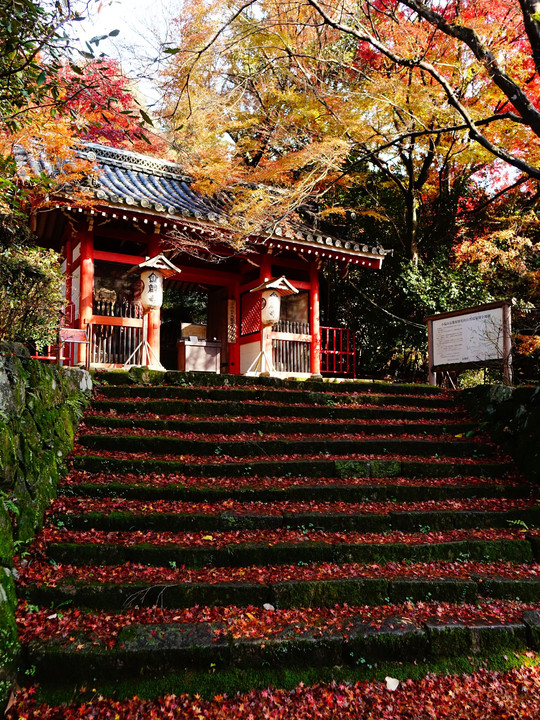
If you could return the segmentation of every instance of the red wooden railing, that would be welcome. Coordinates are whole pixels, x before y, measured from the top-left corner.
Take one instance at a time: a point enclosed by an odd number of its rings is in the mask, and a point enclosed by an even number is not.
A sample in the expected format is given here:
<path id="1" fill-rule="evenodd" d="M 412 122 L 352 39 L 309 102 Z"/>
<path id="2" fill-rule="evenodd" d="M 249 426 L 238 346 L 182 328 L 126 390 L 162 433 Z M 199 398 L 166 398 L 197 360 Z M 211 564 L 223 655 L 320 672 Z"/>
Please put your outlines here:
<path id="1" fill-rule="evenodd" d="M 272 359 L 275 370 L 279 372 L 311 373 L 310 360 L 310 349 L 312 340 L 309 323 L 305 322 L 285 320 L 281 320 L 272 326 Z"/>
<path id="2" fill-rule="evenodd" d="M 68 344 L 63 345 L 60 341 L 60 330 L 63 328 L 73 328 L 75 323 L 75 305 L 71 302 L 67 302 L 61 309 L 59 315 L 59 321 L 58 340 L 56 344 L 48 345 L 40 351 L 30 356 L 35 359 L 44 360 L 49 362 L 63 364 L 69 366 L 73 366 L 74 362 L 74 344 Z M 63 350 L 60 355 L 60 348 Z"/>
<path id="3" fill-rule="evenodd" d="M 91 326 L 90 362 L 94 364 L 113 365 L 122 366 L 140 343 L 142 336 L 143 313 L 140 303 L 120 302 L 112 302 L 94 299 Z"/>
<path id="4" fill-rule="evenodd" d="M 346 376 L 356 377 L 355 337 L 353 331 L 349 329 L 343 328 L 321 327 L 321 374 L 325 375 Z"/>

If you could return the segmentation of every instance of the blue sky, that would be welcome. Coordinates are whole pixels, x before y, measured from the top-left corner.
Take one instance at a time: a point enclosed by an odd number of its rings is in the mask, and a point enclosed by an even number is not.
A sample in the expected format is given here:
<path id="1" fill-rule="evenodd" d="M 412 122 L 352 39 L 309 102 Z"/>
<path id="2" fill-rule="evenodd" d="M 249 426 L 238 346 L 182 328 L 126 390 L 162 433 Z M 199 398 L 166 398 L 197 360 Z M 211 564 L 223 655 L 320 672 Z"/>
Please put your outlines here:
<path id="1" fill-rule="evenodd" d="M 105 0 L 97 1 L 91 4 L 89 16 L 83 21 L 74 24 L 72 35 L 83 41 L 88 41 L 97 36 L 107 35 L 114 30 L 120 31 L 117 37 L 107 39 L 101 42 L 95 52 L 102 52 L 111 57 L 119 59 L 126 74 L 137 77 L 141 72 L 141 66 L 137 59 L 142 57 L 150 59 L 156 56 L 159 39 L 165 40 L 167 35 L 168 20 L 173 14 L 172 8 L 181 6 L 180 0 Z M 151 103 L 154 99 L 151 78 L 140 81 L 140 88 Z"/>

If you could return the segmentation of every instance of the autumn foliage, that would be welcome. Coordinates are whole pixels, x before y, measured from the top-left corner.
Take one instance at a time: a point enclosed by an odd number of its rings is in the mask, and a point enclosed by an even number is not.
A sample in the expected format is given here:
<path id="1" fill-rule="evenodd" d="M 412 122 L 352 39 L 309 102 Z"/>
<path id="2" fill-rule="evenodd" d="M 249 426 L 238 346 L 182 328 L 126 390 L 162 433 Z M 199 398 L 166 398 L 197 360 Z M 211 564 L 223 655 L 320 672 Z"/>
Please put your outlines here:
<path id="1" fill-rule="evenodd" d="M 168 151 L 164 139 L 155 133 L 150 124 L 151 120 L 137 98 L 137 92 L 133 83 L 122 71 L 118 62 L 110 59 L 89 61 L 89 62 L 76 70 L 71 65 L 65 65 L 60 79 L 62 90 L 64 107 L 73 124 L 73 129 L 78 139 L 123 148 L 142 153 L 162 155 Z"/>
<path id="2" fill-rule="evenodd" d="M 321 684 L 310 687 L 300 685 L 292 690 L 254 690 L 247 694 L 234 696 L 216 695 L 212 701 L 186 695 L 168 695 L 156 701 L 143 700 L 137 697 L 123 701 L 108 700 L 100 698 L 90 703 L 73 705 L 57 708 L 39 705 L 34 701 L 32 688 L 20 694 L 6 716 L 8 720 L 55 720 L 60 717 L 70 720 L 111 717 L 120 720 L 181 718 L 187 720 L 302 720 L 461 720 L 500 720 L 504 718 L 519 720 L 530 720 L 539 713 L 540 675 L 537 667 L 523 668 L 506 673 L 482 671 L 466 676 L 443 676 L 429 675 L 420 681 L 406 680 L 393 691 L 389 682 L 349 684 L 341 683 Z"/>

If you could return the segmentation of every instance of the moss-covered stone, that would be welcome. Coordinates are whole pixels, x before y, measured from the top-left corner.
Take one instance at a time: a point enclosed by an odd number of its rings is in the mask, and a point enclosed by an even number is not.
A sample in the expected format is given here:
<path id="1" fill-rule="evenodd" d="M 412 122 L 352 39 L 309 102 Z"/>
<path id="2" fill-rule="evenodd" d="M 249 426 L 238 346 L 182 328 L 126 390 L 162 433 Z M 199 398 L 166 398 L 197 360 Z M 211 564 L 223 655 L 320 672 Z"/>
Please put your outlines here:
<path id="1" fill-rule="evenodd" d="M 536 579 L 530 579 L 518 580 L 503 578 L 483 578 L 478 582 L 479 594 L 488 597 L 500 599 L 518 599 L 525 602 L 540 602 L 540 580 Z"/>
<path id="2" fill-rule="evenodd" d="M 391 602 L 396 604 L 411 601 L 433 601 L 463 603 L 476 601 L 478 591 L 476 582 L 471 581 L 448 579 L 433 579 L 429 580 L 415 579 L 395 579 L 388 582 L 388 595 Z"/>
<path id="3" fill-rule="evenodd" d="M 209 668 L 213 666 L 225 666 L 230 664 L 230 651 L 224 625 L 204 623 L 191 624 L 187 623 L 178 624 L 148 625 L 138 625 L 126 627 L 120 631 L 115 647 L 122 655 L 124 665 L 136 666 L 139 672 L 151 673 L 162 672 L 172 668 Z"/>
<path id="4" fill-rule="evenodd" d="M 359 461 L 346 460 L 342 461 L 335 461 L 335 475 L 340 478 L 355 477 L 369 477 L 369 462 L 365 461 Z"/>
<path id="5" fill-rule="evenodd" d="M 424 629 L 417 625 L 399 618 L 387 618 L 380 626 L 376 627 L 360 623 L 348 631 L 348 637 L 344 644 L 343 650 L 344 660 L 347 664 L 357 665 L 368 662 L 388 661 L 398 657 L 402 661 L 424 659 L 429 653 L 428 636 Z"/>
<path id="6" fill-rule="evenodd" d="M 272 586 L 276 605 L 281 608 L 294 607 L 331 607 L 337 604 L 342 604 L 346 603 L 352 605 L 371 604 L 375 605 L 383 604 L 388 594 L 388 580 L 376 578 L 364 578 L 360 579 L 297 581 L 278 582 Z"/>
<path id="7" fill-rule="evenodd" d="M 17 602 L 12 574 L 8 568 L 0 567 L 0 707 L 4 705 L 9 695 L 9 691 L 16 677 L 20 649 L 18 641 L 15 619 L 15 610 Z"/>
<path id="8" fill-rule="evenodd" d="M 472 651 L 472 640 L 470 631 L 468 627 L 461 623 L 444 623 L 436 620 L 423 623 L 428 633 L 431 654 L 437 657 L 447 657 L 467 655 Z"/>
<path id="9" fill-rule="evenodd" d="M 0 467 L 2 471 L 0 474 L 0 489 L 7 490 L 12 487 L 18 463 L 18 447 L 12 429 L 4 422 L 0 422 Z"/>
<path id="10" fill-rule="evenodd" d="M 268 638 L 236 638 L 231 646 L 231 661 L 233 666 L 241 668 L 291 667 L 329 667 L 341 664 L 342 646 L 343 640 L 341 636 L 331 634 L 327 632 L 318 635 L 297 626 L 292 626 L 281 631 L 275 636 Z"/>
<path id="11" fill-rule="evenodd" d="M 10 507 L 12 508 L 11 512 L 17 509 L 13 502 L 5 496 L 0 496 L 0 576 L 1 574 L 1 567 L 11 567 L 14 550 L 12 523 L 10 516 Z"/>
<path id="12" fill-rule="evenodd" d="M 537 650 L 540 650 L 540 611 L 525 611 L 523 614 L 523 620 L 526 626 L 529 646 Z"/>
<path id="13" fill-rule="evenodd" d="M 104 641 L 88 633 L 74 630 L 68 637 L 52 638 L 46 641 L 33 640 L 23 648 L 24 662 L 20 670 L 21 681 L 25 675 L 32 677 L 33 682 L 57 682 L 59 678 L 64 678 L 68 681 L 80 683 L 88 678 L 111 677 L 118 673 L 121 665 L 115 653 L 109 651 Z"/>
<path id="14" fill-rule="evenodd" d="M 471 540 L 467 542 L 467 551 L 470 556 L 471 560 L 486 562 L 494 562 L 500 560 L 505 560 L 520 563 L 530 562 L 533 558 L 531 543 L 526 540 L 493 540 L 489 541 L 475 540 Z"/>
<path id="15" fill-rule="evenodd" d="M 501 652 L 505 650 L 524 650 L 527 646 L 527 638 L 526 627 L 524 623 L 516 623 L 498 624 L 494 623 L 486 624 L 476 623 L 470 626 L 472 642 L 472 652 L 476 654 L 488 654 Z"/>
<path id="16" fill-rule="evenodd" d="M 0 704 L 13 678 L 18 650 L 14 617 L 15 600 L 12 575 L 2 575 L 11 566 L 15 542 L 26 542 L 32 539 L 42 524 L 45 511 L 51 499 L 55 495 L 60 465 L 72 446 L 74 434 L 82 406 L 86 401 L 84 393 L 90 389 L 89 376 L 83 371 L 62 369 L 32 360 L 22 348 L 3 343 L 0 348 L 0 487 L 2 494 L 0 505 L 0 656 Z"/>

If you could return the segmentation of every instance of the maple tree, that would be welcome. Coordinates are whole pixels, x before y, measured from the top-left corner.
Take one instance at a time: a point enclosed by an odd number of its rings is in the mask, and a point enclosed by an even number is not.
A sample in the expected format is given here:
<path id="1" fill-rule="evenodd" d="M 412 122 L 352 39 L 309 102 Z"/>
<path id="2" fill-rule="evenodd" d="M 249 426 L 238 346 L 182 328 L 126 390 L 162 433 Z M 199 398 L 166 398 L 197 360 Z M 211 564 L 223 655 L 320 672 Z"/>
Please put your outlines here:
<path id="1" fill-rule="evenodd" d="M 337 2 L 270 0 L 237 0 L 223 5 L 209 0 L 204 3 L 184 2 L 182 18 L 176 22 L 177 43 L 166 48 L 172 59 L 164 75 L 168 101 L 162 111 L 171 121 L 171 134 L 180 159 L 201 179 L 202 190 L 221 188 L 224 177 L 236 184 L 236 210 L 247 224 L 244 231 L 268 232 L 296 212 L 323 231 L 360 240 L 376 237 L 383 246 L 396 248 L 396 261 L 384 260 L 390 283 L 354 269 L 348 275 L 391 312 L 420 324 L 424 314 L 499 298 L 504 282 L 492 283 L 472 254 L 454 256 L 453 246 L 486 235 L 475 213 L 490 213 L 494 223 L 508 192 L 524 206 L 534 207 L 540 158 L 536 104 L 538 40 L 532 4 L 513 0 L 500 0 L 487 8 L 476 0 L 461 2 Z M 424 342 L 418 332 L 380 314 L 378 327 L 358 326 L 358 318 L 374 312 L 369 300 L 359 302 L 348 280 L 330 280 L 351 308 L 328 308 L 327 324 L 344 322 L 357 328 L 373 365 L 379 348 L 387 363 L 398 327 L 405 353 Z M 519 296 L 522 282 L 517 276 L 502 294 Z M 414 267 L 401 276 L 406 259 L 412 259 Z M 443 281 L 451 265 L 452 286 Z"/>
<path id="2" fill-rule="evenodd" d="M 137 151 L 149 146 L 143 127 L 152 121 L 137 104 L 128 82 L 116 63 L 95 57 L 95 48 L 103 38 L 94 38 L 74 55 L 75 42 L 70 39 L 70 24 L 83 19 L 85 10 L 94 2 L 34 2 L 30 0 L 12 0 L 0 9 L 0 190 L 0 213 L 2 217 L 2 232 L 0 238 L 0 304 L 3 308 L 0 338 L 8 340 L 33 340 L 40 345 L 55 340 L 61 301 L 60 260 L 51 253 L 35 246 L 35 239 L 23 229 L 28 223 L 28 209 L 46 205 L 51 194 L 67 193 L 72 203 L 75 199 L 91 200 L 82 183 L 93 171 L 91 163 L 76 157 L 75 147 L 80 138 L 120 146 L 127 144 Z M 26 151 L 30 156 L 43 156 L 55 159 L 55 171 L 46 176 L 27 165 L 23 183 L 13 157 L 14 149 Z M 156 140 L 152 145 L 154 152 L 164 153 L 164 145 Z"/>
<path id="3" fill-rule="evenodd" d="M 178 24 L 179 48 L 167 48 L 174 57 L 168 76 L 168 90 L 179 93 L 175 106 L 166 108 L 181 128 L 177 146 L 187 150 L 187 137 L 197 140 L 193 129 L 203 120 L 212 131 L 203 139 L 221 139 L 221 155 L 216 165 L 228 160 L 236 172 L 235 176 L 283 184 L 294 197 L 289 206 L 317 190 L 325 192 L 344 172 L 347 184 L 363 178 L 354 175 L 360 162 L 368 161 L 388 178 L 404 197 L 406 234 L 405 255 L 418 257 L 417 225 L 422 192 L 449 196 L 454 183 L 460 183 L 497 156 L 535 178 L 534 165 L 519 158 L 526 141 L 532 158 L 534 143 L 524 123 L 508 110 L 508 102 L 491 91 L 489 76 L 482 76 L 482 63 L 469 55 L 441 29 L 434 31 L 430 22 L 408 8 L 406 3 L 326 3 L 253 0 L 228 4 L 229 19 L 225 23 L 212 2 L 190 6 Z M 476 2 L 445 4 L 445 14 L 461 12 L 466 19 L 476 18 L 475 32 L 486 34 L 522 66 L 522 76 L 528 71 L 520 13 L 503 12 L 508 3 L 503 1 L 488 13 L 477 13 Z M 195 149 L 206 169 L 216 159 L 203 153 L 199 144 Z M 503 40 L 493 32 L 503 22 L 506 30 Z M 471 138 L 478 141 L 482 148 L 472 148 Z M 513 145 L 515 157 L 505 149 Z"/>
<path id="4" fill-rule="evenodd" d="M 74 136 L 81 140 L 124 148 L 141 153 L 163 155 L 167 153 L 168 148 L 163 138 L 151 131 L 152 121 L 137 99 L 136 90 L 131 81 L 123 72 L 117 60 L 100 58 L 91 60 L 77 68 L 65 63 L 59 77 L 60 96 L 62 100 L 64 111 L 71 119 Z"/>

